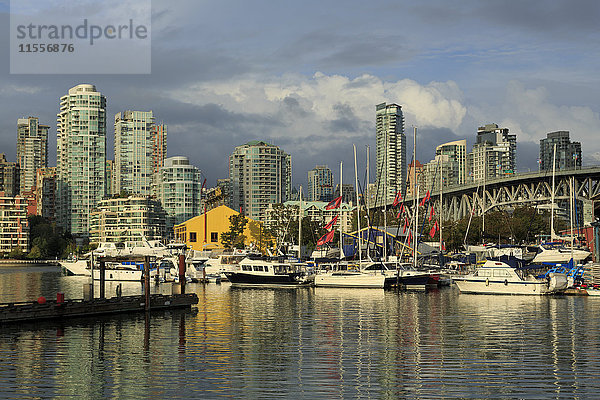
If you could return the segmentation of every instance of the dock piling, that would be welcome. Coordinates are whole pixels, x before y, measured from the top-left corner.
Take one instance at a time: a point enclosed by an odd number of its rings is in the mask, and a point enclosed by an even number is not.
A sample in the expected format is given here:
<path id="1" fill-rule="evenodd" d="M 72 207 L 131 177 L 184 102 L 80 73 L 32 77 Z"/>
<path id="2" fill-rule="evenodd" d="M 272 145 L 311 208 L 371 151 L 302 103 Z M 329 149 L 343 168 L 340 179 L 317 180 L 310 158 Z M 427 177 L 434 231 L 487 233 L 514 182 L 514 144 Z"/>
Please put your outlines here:
<path id="1" fill-rule="evenodd" d="M 179 254 L 179 280 L 181 288 L 180 294 L 185 294 L 185 287 L 186 281 L 185 274 L 186 270 L 185 259 L 185 255 L 183 254 Z"/>
<path id="2" fill-rule="evenodd" d="M 100 278 L 100 298 L 104 299 L 105 297 L 105 262 L 101 257 L 100 259 L 99 264 L 100 270 L 99 268 Z"/>
<path id="3" fill-rule="evenodd" d="M 145 310 L 148 311 L 150 310 L 150 260 L 149 256 L 145 256 L 144 263 L 144 282 L 145 304 Z"/>

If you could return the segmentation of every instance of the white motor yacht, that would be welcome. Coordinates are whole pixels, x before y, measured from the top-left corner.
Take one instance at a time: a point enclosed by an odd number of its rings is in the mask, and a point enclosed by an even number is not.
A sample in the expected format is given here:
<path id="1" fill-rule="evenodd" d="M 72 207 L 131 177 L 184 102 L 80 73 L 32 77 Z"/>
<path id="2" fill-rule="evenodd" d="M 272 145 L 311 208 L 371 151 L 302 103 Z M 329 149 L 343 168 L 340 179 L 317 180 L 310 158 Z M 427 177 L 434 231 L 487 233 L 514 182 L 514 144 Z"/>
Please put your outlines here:
<path id="1" fill-rule="evenodd" d="M 555 243 L 546 243 L 540 245 L 538 251 L 533 260 L 533 263 L 568 263 L 572 258 L 576 264 L 581 262 L 590 256 L 591 252 L 579 249 L 571 249 Z"/>
<path id="2" fill-rule="evenodd" d="M 546 279 L 536 278 L 535 276 L 526 274 L 524 270 L 519 270 L 501 261 L 487 260 L 483 265 L 476 270 L 474 274 L 459 276 L 453 276 L 453 280 L 456 284 L 462 293 L 501 294 L 516 294 L 539 295 L 563 292 L 567 287 L 567 275 L 560 273 L 550 273 Z"/>
<path id="3" fill-rule="evenodd" d="M 322 264 L 319 271 L 314 278 L 314 284 L 316 287 L 361 288 L 385 288 L 386 274 L 380 269 L 366 270 L 361 270 L 359 264 L 335 263 L 333 264 Z"/>

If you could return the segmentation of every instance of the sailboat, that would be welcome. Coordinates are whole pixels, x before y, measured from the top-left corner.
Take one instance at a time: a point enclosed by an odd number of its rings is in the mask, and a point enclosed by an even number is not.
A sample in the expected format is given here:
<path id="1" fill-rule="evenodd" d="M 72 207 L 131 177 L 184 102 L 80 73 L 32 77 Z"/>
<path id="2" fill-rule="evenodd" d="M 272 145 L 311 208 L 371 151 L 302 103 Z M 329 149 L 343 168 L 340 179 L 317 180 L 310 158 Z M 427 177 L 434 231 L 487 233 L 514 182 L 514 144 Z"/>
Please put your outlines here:
<path id="1" fill-rule="evenodd" d="M 581 262 L 590 256 L 591 252 L 579 249 L 574 249 L 573 244 L 574 239 L 572 235 L 573 229 L 572 225 L 573 217 L 573 204 L 575 200 L 575 196 L 572 183 L 570 186 L 570 194 L 571 210 L 570 215 L 571 225 L 571 238 L 557 236 L 554 229 L 555 185 L 556 161 L 556 144 L 554 144 L 553 157 L 553 171 L 552 182 L 551 205 L 551 222 L 550 226 L 551 242 L 539 244 L 538 252 L 534 258 L 532 263 L 568 263 L 571 259 L 576 263 Z M 557 242 L 557 240 L 570 241 L 570 248 L 566 248 L 562 243 Z"/>
<path id="2" fill-rule="evenodd" d="M 358 187 L 356 147 L 354 144 L 355 182 L 357 195 L 358 231 L 358 252 L 359 258 L 358 263 L 354 262 L 342 262 L 340 257 L 340 261 L 336 263 L 323 264 L 319 267 L 321 272 L 316 274 L 314 278 L 314 285 L 317 287 L 334 287 L 357 288 L 384 288 L 386 277 L 382 270 L 365 270 L 362 258 L 362 238 L 360 232 L 360 207 Z M 340 196 L 342 196 L 342 183 L 341 185 L 342 163 L 340 166 Z M 341 219 L 340 222 L 340 255 L 342 246 L 341 237 Z"/>

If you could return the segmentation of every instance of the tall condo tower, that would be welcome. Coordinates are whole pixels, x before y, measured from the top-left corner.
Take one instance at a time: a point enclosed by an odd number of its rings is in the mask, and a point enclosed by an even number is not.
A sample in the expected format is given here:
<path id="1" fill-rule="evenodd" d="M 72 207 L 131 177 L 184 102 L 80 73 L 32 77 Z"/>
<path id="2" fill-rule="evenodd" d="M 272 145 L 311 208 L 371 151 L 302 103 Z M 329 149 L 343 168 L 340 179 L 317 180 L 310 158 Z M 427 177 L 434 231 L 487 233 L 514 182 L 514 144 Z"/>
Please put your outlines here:
<path id="1" fill-rule="evenodd" d="M 286 201 L 291 194 L 291 156 L 276 146 L 262 141 L 251 141 L 243 145 L 236 147 L 229 159 L 229 173 L 232 195 L 231 204 L 236 211 L 240 211 L 250 218 L 256 220 L 263 220 L 265 210 L 269 204 L 282 203 Z"/>
<path id="2" fill-rule="evenodd" d="M 323 201 L 330 202 L 333 198 L 333 175 L 331 169 L 326 165 L 317 165 L 316 167 L 308 172 L 308 201 Z"/>
<path id="3" fill-rule="evenodd" d="M 115 193 L 124 192 L 135 195 L 147 196 L 151 195 L 154 176 L 163 165 L 166 152 L 166 130 L 164 125 L 156 126 L 153 111 L 128 111 L 116 113 L 114 124 L 115 131 L 114 164 L 114 171 Z"/>
<path id="4" fill-rule="evenodd" d="M 481 182 L 489 179 L 498 178 L 512 174 L 516 172 L 516 135 L 509 133 L 509 128 L 499 128 L 497 124 L 487 124 L 478 128 L 476 142 L 473 146 L 472 152 L 467 155 L 467 166 L 470 179 L 475 182 Z"/>
<path id="5" fill-rule="evenodd" d="M 165 159 L 164 164 L 159 170 L 157 180 L 157 196 L 161 203 L 166 213 L 166 225 L 167 233 L 172 234 L 172 229 L 174 225 L 181 223 L 200 214 L 201 204 L 201 171 L 196 167 L 190 163 L 188 158 L 184 156 L 176 156 Z"/>
<path id="6" fill-rule="evenodd" d="M 89 236 L 89 219 L 91 212 L 105 195 L 106 187 L 106 112 L 106 97 L 96 90 L 96 86 L 89 84 L 81 84 L 69 89 L 67 95 L 60 97 L 60 111 L 57 115 L 57 193 L 56 204 L 58 217 L 57 223 L 76 236 Z"/>
<path id="7" fill-rule="evenodd" d="M 376 106 L 376 181 L 381 205 L 384 200 L 389 203 L 392 202 L 397 192 L 401 190 L 404 196 L 406 193 L 407 162 L 406 155 L 406 138 L 404 132 L 404 119 L 401 106 L 396 104 L 391 104 L 381 103 Z"/>
<path id="8" fill-rule="evenodd" d="M 20 193 L 32 190 L 36 185 L 36 175 L 38 169 L 47 167 L 48 161 L 48 134 L 49 126 L 39 124 L 39 120 L 36 116 L 35 117 L 21 118 L 17 120 L 17 162 L 20 167 Z"/>
<path id="9" fill-rule="evenodd" d="M 463 185 L 466 181 L 466 139 L 461 140 L 445 143 L 436 147 L 436 156 L 448 156 L 448 161 L 452 164 L 444 168 L 450 171 L 448 180 L 444 180 L 444 186 Z"/>
<path id="10" fill-rule="evenodd" d="M 569 131 L 557 131 L 548 133 L 546 138 L 540 140 L 540 170 L 552 170 L 554 162 L 554 146 L 556 143 L 556 169 L 560 170 L 582 168 L 582 151 L 580 142 L 571 142 L 569 135 Z"/>

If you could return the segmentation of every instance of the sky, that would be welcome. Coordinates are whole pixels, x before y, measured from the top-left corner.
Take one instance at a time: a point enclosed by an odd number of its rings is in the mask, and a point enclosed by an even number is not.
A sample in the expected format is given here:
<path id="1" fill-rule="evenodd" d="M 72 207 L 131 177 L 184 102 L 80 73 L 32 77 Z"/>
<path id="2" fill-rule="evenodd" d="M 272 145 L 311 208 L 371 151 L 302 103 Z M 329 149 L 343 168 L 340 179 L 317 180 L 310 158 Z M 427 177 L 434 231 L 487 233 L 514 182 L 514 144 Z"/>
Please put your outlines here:
<path id="1" fill-rule="evenodd" d="M 500 0 L 363 1 L 170 0 L 152 0 L 152 51 L 151 74 L 99 75 L 21 75 L 9 73 L 9 6 L 7 0 L 0 0 L 0 45 L 6 50 L 0 64 L 0 149 L 10 161 L 16 159 L 16 120 L 27 115 L 39 116 L 40 122 L 51 126 L 49 143 L 50 165 L 55 165 L 56 143 L 56 119 L 60 96 L 79 83 L 93 83 L 107 98 L 108 158 L 113 159 L 114 115 L 122 110 L 153 110 L 157 120 L 168 125 L 168 156 L 184 155 L 203 172 L 210 187 L 228 174 L 228 157 L 235 147 L 251 140 L 264 140 L 279 146 L 292 156 L 293 185 L 306 184 L 308 170 L 326 163 L 339 181 L 339 162 L 344 162 L 344 182 L 353 182 L 353 143 L 359 152 L 359 170 L 364 172 L 366 147 L 371 146 L 371 160 L 375 159 L 375 104 L 385 102 L 403 105 L 409 160 L 412 153 L 412 127 L 417 126 L 417 159 L 423 163 L 432 160 L 437 144 L 466 138 L 469 152 L 479 126 L 493 122 L 517 135 L 517 171 L 536 170 L 540 141 L 549 131 L 570 130 L 571 140 L 582 142 L 584 165 L 600 164 L 600 74 L 600 31 L 598 27 L 600 2 L 579 0 L 527 1 Z"/>

